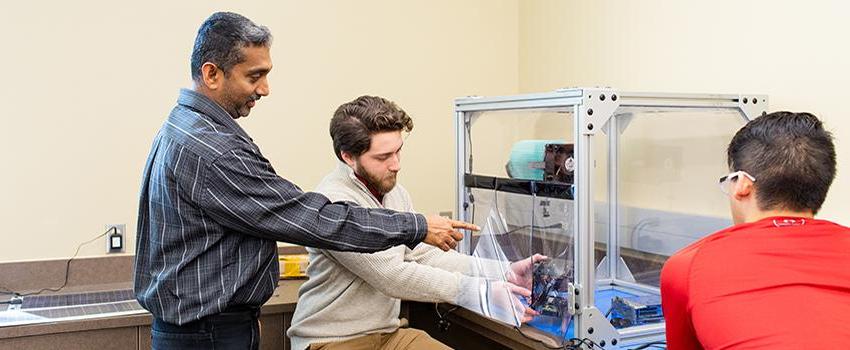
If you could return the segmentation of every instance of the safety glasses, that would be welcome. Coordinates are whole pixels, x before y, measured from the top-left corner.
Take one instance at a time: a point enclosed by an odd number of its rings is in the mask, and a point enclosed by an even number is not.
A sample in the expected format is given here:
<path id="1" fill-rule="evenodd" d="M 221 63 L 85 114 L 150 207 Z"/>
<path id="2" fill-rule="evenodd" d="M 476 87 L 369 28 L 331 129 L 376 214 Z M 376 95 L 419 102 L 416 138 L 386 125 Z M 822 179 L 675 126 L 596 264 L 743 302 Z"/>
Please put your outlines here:
<path id="1" fill-rule="evenodd" d="M 731 191 L 730 188 L 732 183 L 738 180 L 742 176 L 746 177 L 755 183 L 756 179 L 753 176 L 744 171 L 736 171 L 720 178 L 719 185 L 721 190 L 724 194 L 729 195 Z"/>

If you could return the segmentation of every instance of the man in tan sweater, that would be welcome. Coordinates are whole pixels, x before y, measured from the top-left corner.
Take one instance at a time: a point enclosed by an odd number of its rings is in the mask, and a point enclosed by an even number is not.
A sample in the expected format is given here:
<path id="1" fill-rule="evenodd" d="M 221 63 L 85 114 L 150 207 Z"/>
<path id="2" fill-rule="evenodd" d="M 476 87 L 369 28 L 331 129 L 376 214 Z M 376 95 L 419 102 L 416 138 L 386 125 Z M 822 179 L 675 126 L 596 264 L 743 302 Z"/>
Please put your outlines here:
<path id="1" fill-rule="evenodd" d="M 474 277 L 472 257 L 450 251 L 446 253 L 421 243 L 413 249 L 401 245 L 373 254 L 352 253 L 308 248 L 310 263 L 308 270 L 309 280 L 303 284 L 299 292 L 299 300 L 288 333 L 294 350 L 373 349 L 449 349 L 421 330 L 399 328 L 400 299 L 451 303 L 475 310 L 480 308 L 479 294 L 486 281 L 481 277 Z M 333 201 L 348 201 L 367 207 L 380 207 L 409 212 L 414 210 L 409 193 L 395 181 L 400 168 L 400 154 L 404 139 L 401 132 L 411 132 L 413 125 L 411 118 L 393 102 L 375 96 L 362 96 L 339 107 L 331 120 L 330 129 L 335 153 L 341 162 L 335 170 L 325 177 L 315 190 Z M 544 258 L 538 255 L 506 266 L 500 270 L 508 271 L 507 282 L 496 282 L 501 290 L 508 290 L 519 295 L 529 296 L 532 262 Z M 520 305 L 515 295 L 508 294 L 504 297 L 520 310 L 522 321 L 528 321 L 535 312 Z"/>

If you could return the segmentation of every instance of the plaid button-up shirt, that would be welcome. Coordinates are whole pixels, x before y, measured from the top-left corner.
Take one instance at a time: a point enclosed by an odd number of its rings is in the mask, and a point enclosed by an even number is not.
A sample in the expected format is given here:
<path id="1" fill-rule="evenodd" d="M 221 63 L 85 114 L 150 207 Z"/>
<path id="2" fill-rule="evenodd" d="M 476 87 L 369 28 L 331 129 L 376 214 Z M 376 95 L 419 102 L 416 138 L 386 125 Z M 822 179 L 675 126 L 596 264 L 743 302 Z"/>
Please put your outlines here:
<path id="1" fill-rule="evenodd" d="M 294 184 L 278 176 L 251 139 L 223 108 L 200 93 L 185 89 L 180 92 L 177 104 L 155 138 L 143 175 L 138 217 L 134 288 L 138 302 L 156 317 L 173 324 L 184 324 L 236 305 L 261 305 L 269 299 L 277 285 L 279 273 L 276 241 L 284 241 L 317 248 L 365 252 L 379 251 L 402 243 L 412 247 L 424 239 L 427 229 L 425 219 L 421 214 L 402 213 L 381 209 L 368 209 L 345 203 L 332 203 L 320 194 L 302 191 Z"/>

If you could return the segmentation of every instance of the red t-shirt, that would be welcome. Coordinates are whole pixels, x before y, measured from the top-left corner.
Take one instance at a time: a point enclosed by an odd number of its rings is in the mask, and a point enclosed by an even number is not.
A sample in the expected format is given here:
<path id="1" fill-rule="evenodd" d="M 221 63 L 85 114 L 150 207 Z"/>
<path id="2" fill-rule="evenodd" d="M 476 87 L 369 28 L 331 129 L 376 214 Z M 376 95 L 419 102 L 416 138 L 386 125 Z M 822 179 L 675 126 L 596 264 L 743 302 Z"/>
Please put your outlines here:
<path id="1" fill-rule="evenodd" d="M 662 307 L 666 321 L 667 346 L 670 350 L 693 349 L 850 349 L 850 228 L 826 221 L 806 218 L 772 217 L 752 223 L 737 225 L 710 235 L 674 254 L 665 264 L 661 274 Z"/>

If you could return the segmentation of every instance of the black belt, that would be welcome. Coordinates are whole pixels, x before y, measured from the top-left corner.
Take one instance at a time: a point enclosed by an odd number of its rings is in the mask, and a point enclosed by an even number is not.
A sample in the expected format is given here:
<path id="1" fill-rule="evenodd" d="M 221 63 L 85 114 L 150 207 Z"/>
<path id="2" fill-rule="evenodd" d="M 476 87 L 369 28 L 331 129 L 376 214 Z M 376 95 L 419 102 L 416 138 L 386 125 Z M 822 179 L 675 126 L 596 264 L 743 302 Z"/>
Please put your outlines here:
<path id="1" fill-rule="evenodd" d="M 229 306 L 223 310 L 221 314 L 227 314 L 248 313 L 256 313 L 257 316 L 259 316 L 260 308 L 259 306 L 247 305 L 233 305 Z M 209 315 L 212 316 L 214 315 Z"/>
<path id="2" fill-rule="evenodd" d="M 154 329 L 165 331 L 183 332 L 207 330 L 211 329 L 211 325 L 216 322 L 249 322 L 254 321 L 260 317 L 260 306 L 238 305 L 228 307 L 220 313 L 206 316 L 198 320 L 181 325 L 172 324 L 158 318 L 154 318 Z"/>

